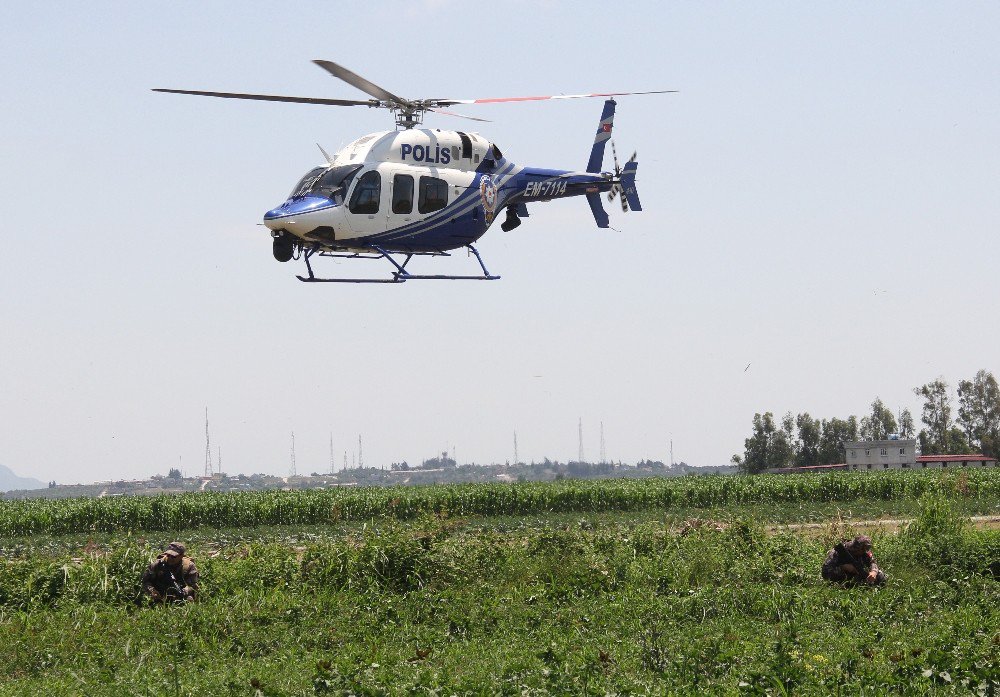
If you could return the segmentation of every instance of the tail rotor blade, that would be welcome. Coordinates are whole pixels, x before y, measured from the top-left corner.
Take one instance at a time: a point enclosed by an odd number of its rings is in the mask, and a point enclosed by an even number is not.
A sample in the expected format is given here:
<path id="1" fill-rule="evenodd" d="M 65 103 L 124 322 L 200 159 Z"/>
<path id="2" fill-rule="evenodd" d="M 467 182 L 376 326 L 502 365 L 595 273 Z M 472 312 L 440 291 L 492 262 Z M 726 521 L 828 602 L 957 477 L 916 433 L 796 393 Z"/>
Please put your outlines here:
<path id="1" fill-rule="evenodd" d="M 618 176 L 620 175 L 620 169 L 615 146 L 614 140 L 612 138 L 611 142 L 613 154 L 613 159 L 615 171 L 615 175 Z"/>

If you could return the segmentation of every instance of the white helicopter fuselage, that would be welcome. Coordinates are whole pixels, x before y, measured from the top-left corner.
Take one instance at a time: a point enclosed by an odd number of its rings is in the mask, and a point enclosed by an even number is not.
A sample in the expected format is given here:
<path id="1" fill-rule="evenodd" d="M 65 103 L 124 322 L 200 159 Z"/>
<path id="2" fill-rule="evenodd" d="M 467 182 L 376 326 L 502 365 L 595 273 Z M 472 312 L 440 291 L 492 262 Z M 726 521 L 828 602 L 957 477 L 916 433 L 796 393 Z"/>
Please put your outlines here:
<path id="1" fill-rule="evenodd" d="M 286 202 L 265 214 L 264 223 L 275 235 L 289 234 L 304 244 L 346 251 L 369 251 L 374 243 L 398 251 L 431 252 L 459 248 L 477 240 L 487 229 L 499 207 L 501 190 L 521 169 L 505 161 L 494 145 L 478 134 L 434 129 L 409 129 L 368 134 L 347 145 L 324 165 L 309 171 Z"/>

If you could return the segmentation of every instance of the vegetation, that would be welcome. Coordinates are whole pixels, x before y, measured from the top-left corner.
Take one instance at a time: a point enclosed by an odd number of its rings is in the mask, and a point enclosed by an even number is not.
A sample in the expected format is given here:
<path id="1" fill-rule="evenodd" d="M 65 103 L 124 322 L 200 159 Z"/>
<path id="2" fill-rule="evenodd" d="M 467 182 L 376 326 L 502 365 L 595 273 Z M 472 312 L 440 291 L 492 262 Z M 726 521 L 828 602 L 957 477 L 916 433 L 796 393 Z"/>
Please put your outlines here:
<path id="1" fill-rule="evenodd" d="M 644 480 L 563 481 L 551 483 L 537 483 L 339 488 L 319 490 L 216 493 L 100 498 L 12 500 L 0 502 L 0 534 L 7 537 L 44 533 L 156 531 L 205 526 L 221 528 L 266 525 L 302 525 L 383 518 L 410 519 L 426 514 L 458 516 L 475 515 L 524 515 L 554 512 L 627 511 L 787 502 L 838 502 L 868 500 L 914 499 L 929 491 L 951 496 L 994 499 L 1000 496 L 1000 469 L 965 470 L 952 476 L 929 472 L 838 473 L 799 476 L 794 479 L 775 477 L 692 477 Z"/>
<path id="2" fill-rule="evenodd" d="M 1000 510 L 1000 475 L 981 470 L 965 475 L 747 477 L 367 490 L 164 497 L 60 502 L 44 511 L 5 503 L 0 509 L 7 531 L 0 562 L 0 695 L 65 694 L 111 695 L 498 694 L 995 694 L 1000 687 L 1000 587 L 1000 532 L 972 529 L 961 510 Z M 837 499 L 888 509 L 912 507 L 917 519 L 897 534 L 873 529 L 876 554 L 891 578 L 885 588 L 841 588 L 821 582 L 818 571 L 826 551 L 836 541 L 860 530 L 844 520 Z M 149 608 L 135 604 L 142 568 L 173 537 L 184 538 L 203 575 L 202 601 L 181 607 Z M 768 533 L 764 524 L 804 511 L 829 523 L 810 535 L 794 529 Z M 10 533 L 15 512 L 49 524 L 46 531 Z M 252 518 L 295 525 L 245 527 Z"/>
<path id="3" fill-rule="evenodd" d="M 818 420 L 803 412 L 795 417 L 789 412 L 777 424 L 773 412 L 754 414 L 751 436 L 745 440 L 744 455 L 733 455 L 732 461 L 745 473 L 754 474 L 775 467 L 797 467 L 844 463 L 846 442 L 882 440 L 894 433 L 905 439 L 917 437 L 921 455 L 982 453 L 993 458 L 1000 452 L 1000 385 L 991 373 L 981 369 L 972 380 L 960 381 L 957 392 L 959 402 L 958 419 L 953 419 L 949 384 L 940 378 L 915 389 L 914 393 L 923 400 L 921 420 L 926 427 L 916 434 L 912 413 L 902 409 L 898 422 L 893 412 L 878 397 L 872 402 L 870 414 L 859 419 L 854 414 L 845 419 Z"/>

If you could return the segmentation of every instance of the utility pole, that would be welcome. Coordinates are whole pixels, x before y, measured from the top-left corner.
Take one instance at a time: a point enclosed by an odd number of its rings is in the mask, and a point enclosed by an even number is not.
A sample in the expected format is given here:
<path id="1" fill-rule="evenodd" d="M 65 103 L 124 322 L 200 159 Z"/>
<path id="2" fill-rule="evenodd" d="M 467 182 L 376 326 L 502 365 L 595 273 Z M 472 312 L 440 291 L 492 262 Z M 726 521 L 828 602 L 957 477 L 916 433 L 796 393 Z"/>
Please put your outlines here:
<path id="1" fill-rule="evenodd" d="M 578 454 L 578 462 L 583 463 L 585 459 L 584 456 L 583 440 L 582 429 L 582 417 L 580 417 L 578 424 L 579 445 Z"/>
<path id="2" fill-rule="evenodd" d="M 212 464 L 212 460 L 210 443 L 208 409 L 206 405 L 205 412 L 205 432 L 206 438 L 205 465 L 204 476 L 208 477 L 212 476 L 213 469 Z"/>
<path id="3" fill-rule="evenodd" d="M 295 443 L 294 430 L 291 434 L 291 445 L 290 468 L 290 476 L 296 476 L 297 474 L 296 468 L 295 447 Z"/>
<path id="4" fill-rule="evenodd" d="M 221 446 L 218 446 L 217 451 L 216 471 L 221 474 L 223 470 L 222 468 Z"/>
<path id="5" fill-rule="evenodd" d="M 333 445 L 332 431 L 330 437 L 330 466 L 329 473 L 332 475 L 335 471 L 335 463 Z"/>
<path id="6" fill-rule="evenodd" d="M 600 464 L 605 464 L 607 460 L 606 459 L 606 453 L 604 433 L 603 422 L 602 420 L 600 423 Z"/>
<path id="7" fill-rule="evenodd" d="M 670 466 L 673 467 L 674 463 L 674 462 L 673 442 L 671 438 L 670 443 Z"/>

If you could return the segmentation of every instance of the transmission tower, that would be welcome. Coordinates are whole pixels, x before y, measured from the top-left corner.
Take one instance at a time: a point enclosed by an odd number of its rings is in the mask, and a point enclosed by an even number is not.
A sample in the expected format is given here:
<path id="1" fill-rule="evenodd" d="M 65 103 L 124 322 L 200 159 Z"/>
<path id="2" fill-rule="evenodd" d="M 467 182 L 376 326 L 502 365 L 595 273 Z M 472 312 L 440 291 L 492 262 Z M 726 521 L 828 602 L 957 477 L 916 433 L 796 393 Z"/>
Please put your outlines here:
<path id="1" fill-rule="evenodd" d="M 600 464 L 605 464 L 607 460 L 606 455 L 605 440 L 604 435 L 603 420 L 600 423 Z"/>
<path id="2" fill-rule="evenodd" d="M 362 438 L 359 433 L 358 444 L 358 467 L 359 469 L 363 468 L 363 457 Z"/>
<path id="3" fill-rule="evenodd" d="M 294 430 L 291 434 L 291 442 L 290 465 L 290 476 L 296 476 L 297 474 L 296 468 L 295 447 L 295 443 Z"/>
<path id="4" fill-rule="evenodd" d="M 582 429 L 582 417 L 580 417 L 578 425 L 579 440 L 578 461 L 581 463 L 585 461 L 584 456 L 583 440 Z"/>
<path id="5" fill-rule="evenodd" d="M 518 450 L 517 434 L 515 429 L 513 436 L 514 456 L 514 462 L 515 466 L 519 461 Z"/>
<path id="6" fill-rule="evenodd" d="M 221 445 L 217 449 L 216 471 L 221 474 L 223 470 L 222 469 Z"/>
<path id="7" fill-rule="evenodd" d="M 204 475 L 208 477 L 212 476 L 213 471 L 209 429 L 208 407 L 205 407 L 205 430 L 206 440 L 205 463 L 205 470 Z"/>
<path id="8" fill-rule="evenodd" d="M 331 475 L 335 473 L 335 464 L 332 433 L 331 431 L 330 438 L 330 469 L 329 471 Z"/>

